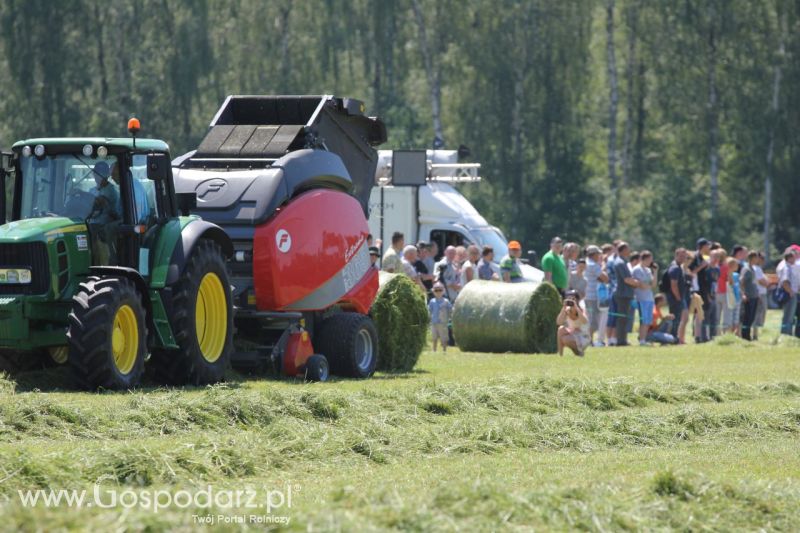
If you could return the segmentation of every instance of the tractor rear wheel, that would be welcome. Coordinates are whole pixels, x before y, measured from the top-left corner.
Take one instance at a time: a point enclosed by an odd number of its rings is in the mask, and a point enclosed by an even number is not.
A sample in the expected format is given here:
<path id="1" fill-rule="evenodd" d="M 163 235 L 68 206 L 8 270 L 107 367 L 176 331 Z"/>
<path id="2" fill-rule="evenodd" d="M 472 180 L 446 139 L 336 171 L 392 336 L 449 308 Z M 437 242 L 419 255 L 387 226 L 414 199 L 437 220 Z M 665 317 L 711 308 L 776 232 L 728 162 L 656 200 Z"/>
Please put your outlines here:
<path id="1" fill-rule="evenodd" d="M 139 385 L 143 372 L 147 349 L 146 315 L 141 296 L 132 282 L 124 277 L 92 277 L 80 284 L 78 292 L 73 298 L 72 309 L 69 315 L 68 342 L 68 363 L 80 387 L 90 389 L 130 389 Z"/>
<path id="2" fill-rule="evenodd" d="M 322 321 L 317 332 L 314 343 L 315 349 L 327 357 L 334 374 L 362 379 L 371 376 L 374 372 L 377 364 L 378 352 L 378 341 L 376 329 L 370 317 L 352 312 L 342 312 L 331 316 Z"/>
<path id="3" fill-rule="evenodd" d="M 156 379 L 174 385 L 188 384 L 199 385 L 222 381 L 230 362 L 232 347 L 233 313 L 229 282 L 222 251 L 216 243 L 207 239 L 201 239 L 191 254 L 182 277 L 172 288 L 172 299 L 170 322 L 179 350 L 155 350 L 150 364 L 154 367 Z"/>

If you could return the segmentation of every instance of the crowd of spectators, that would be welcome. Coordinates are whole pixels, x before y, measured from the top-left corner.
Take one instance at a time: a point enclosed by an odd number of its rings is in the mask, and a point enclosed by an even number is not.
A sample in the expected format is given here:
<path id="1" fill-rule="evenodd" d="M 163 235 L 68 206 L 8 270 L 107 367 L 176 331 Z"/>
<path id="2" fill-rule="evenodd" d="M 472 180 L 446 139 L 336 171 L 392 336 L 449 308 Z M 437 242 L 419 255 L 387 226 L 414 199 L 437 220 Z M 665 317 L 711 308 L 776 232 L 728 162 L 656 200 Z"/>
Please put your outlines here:
<path id="1" fill-rule="evenodd" d="M 395 231 L 391 239 L 391 244 L 381 258 L 379 246 L 374 246 L 370 235 L 369 239 L 371 262 L 376 269 L 380 258 L 380 270 L 392 273 L 404 273 L 423 288 L 429 297 L 433 297 L 434 283 L 441 283 L 444 288 L 444 296 L 453 303 L 464 285 L 476 279 L 502 281 L 514 283 L 523 281 L 521 266 L 521 247 L 519 242 L 511 241 L 508 246 L 509 252 L 499 263 L 495 262 L 494 250 L 488 246 L 481 248 L 475 245 L 463 246 L 446 246 L 440 260 L 435 262 L 435 257 L 440 253 L 436 242 L 429 243 L 422 241 L 415 244 L 406 244 L 404 234 Z"/>
<path id="2" fill-rule="evenodd" d="M 706 342 L 721 334 L 731 333 L 747 340 L 756 340 L 766 318 L 770 282 L 763 268 L 765 260 L 764 254 L 736 244 L 729 254 L 720 244 L 704 238 L 699 238 L 693 251 L 677 247 L 669 265 L 663 271 L 655 261 L 650 251 L 633 251 L 625 241 L 616 241 L 602 246 L 588 245 L 582 251 L 571 242 L 562 246 L 561 238 L 553 238 L 551 249 L 541 262 L 546 278 L 561 291 L 568 291 L 583 300 L 582 305 L 586 312 L 589 342 L 595 346 L 625 346 L 629 344 L 628 335 L 635 331 L 635 317 L 638 313 L 638 341 L 639 345 L 662 344 L 684 344 L 690 327 L 696 344 Z M 800 288 L 800 265 L 794 266 L 800 252 L 800 246 L 794 245 L 785 251 L 776 269 L 778 288 L 775 301 L 783 308 L 781 333 L 800 335 L 800 319 L 797 302 Z"/>
<path id="3" fill-rule="evenodd" d="M 619 240 L 599 246 L 592 244 L 583 246 L 554 237 L 540 263 L 545 280 L 552 283 L 564 299 L 558 321 L 559 354 L 567 347 L 580 356 L 588 346 L 628 346 L 633 334 L 640 345 L 663 344 L 684 344 L 690 327 L 695 343 L 706 342 L 721 334 L 731 333 L 748 340 L 756 340 L 766 318 L 769 281 L 764 271 L 765 255 L 737 244 L 729 252 L 718 243 L 701 237 L 692 251 L 677 247 L 668 266 L 661 268 L 650 251 L 633 251 L 628 243 Z M 428 294 L 435 338 L 442 340 L 441 324 L 446 324 L 454 302 L 465 285 L 476 279 L 516 283 L 523 281 L 520 243 L 512 240 L 508 245 L 508 254 L 495 263 L 494 250 L 488 246 L 481 249 L 474 245 L 446 247 L 439 262 L 434 261 L 439 252 L 436 242 L 407 244 L 402 233 L 396 232 L 381 260 L 381 268 L 386 271 L 406 274 Z M 786 249 L 776 269 L 777 287 L 774 300 L 782 309 L 781 333 L 800 335 L 800 307 L 797 302 L 800 285 L 800 246 L 794 245 Z M 375 269 L 381 250 L 370 241 L 370 255 Z"/>

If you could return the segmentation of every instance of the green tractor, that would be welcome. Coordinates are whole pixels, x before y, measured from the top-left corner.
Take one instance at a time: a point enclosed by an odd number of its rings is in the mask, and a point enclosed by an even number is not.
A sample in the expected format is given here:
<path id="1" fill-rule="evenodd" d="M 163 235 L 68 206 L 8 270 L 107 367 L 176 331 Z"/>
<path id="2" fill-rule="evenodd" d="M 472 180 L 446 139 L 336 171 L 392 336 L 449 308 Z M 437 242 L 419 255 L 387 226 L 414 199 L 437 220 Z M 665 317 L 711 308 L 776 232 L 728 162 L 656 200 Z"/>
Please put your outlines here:
<path id="1" fill-rule="evenodd" d="M 221 380 L 230 360 L 232 348 L 233 312 L 225 261 L 234 251 L 230 239 L 221 228 L 188 213 L 197 202 L 193 194 L 175 194 L 168 145 L 161 140 L 137 139 L 138 121 L 133 118 L 129 124 L 132 138 L 44 138 L 19 141 L 3 158 L 1 211 L 5 223 L 0 228 L 0 348 L 4 357 L 22 361 L 45 353 L 57 363 L 68 363 L 80 388 L 129 389 L 140 384 L 146 365 L 157 380 L 171 384 L 205 384 Z"/>

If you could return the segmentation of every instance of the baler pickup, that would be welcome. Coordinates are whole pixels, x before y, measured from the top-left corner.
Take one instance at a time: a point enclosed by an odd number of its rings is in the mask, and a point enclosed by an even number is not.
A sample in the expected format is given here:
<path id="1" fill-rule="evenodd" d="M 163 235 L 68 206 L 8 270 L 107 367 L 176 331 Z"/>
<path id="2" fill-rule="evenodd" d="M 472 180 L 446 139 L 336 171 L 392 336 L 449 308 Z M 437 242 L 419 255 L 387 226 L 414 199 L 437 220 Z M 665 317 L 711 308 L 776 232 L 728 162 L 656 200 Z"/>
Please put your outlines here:
<path id="1" fill-rule="evenodd" d="M 321 149 L 337 154 L 346 167 L 354 186 L 353 193 L 366 211 L 378 156 L 372 148 L 386 141 L 386 127 L 378 118 L 364 116 L 364 104 L 359 100 L 329 96 L 248 96 L 232 95 L 227 97 L 210 124 L 210 129 L 196 150 L 175 160 L 174 165 L 181 169 L 226 170 L 261 169 L 270 167 L 279 159 L 291 152 L 303 149 Z"/>

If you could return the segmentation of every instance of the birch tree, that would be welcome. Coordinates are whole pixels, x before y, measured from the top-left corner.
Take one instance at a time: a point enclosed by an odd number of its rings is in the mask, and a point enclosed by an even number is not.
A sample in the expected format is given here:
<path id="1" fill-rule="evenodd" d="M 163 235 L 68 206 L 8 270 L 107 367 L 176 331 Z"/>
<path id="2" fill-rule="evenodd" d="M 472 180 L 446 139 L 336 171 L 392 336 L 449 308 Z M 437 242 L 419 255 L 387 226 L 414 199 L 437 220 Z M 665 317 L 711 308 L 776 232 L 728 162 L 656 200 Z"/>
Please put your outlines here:
<path id="1" fill-rule="evenodd" d="M 418 43 L 429 88 L 434 135 L 433 148 L 441 148 L 446 146 L 441 117 L 441 73 L 439 61 L 428 33 L 427 23 L 419 0 L 412 0 L 412 7 L 418 31 L 419 39 Z M 438 21 L 440 24 L 444 21 Z"/>
<path id="2" fill-rule="evenodd" d="M 614 22 L 615 0 L 607 0 L 606 9 L 606 41 L 607 69 L 609 92 L 608 123 L 608 149 L 607 153 L 608 171 L 612 198 L 611 219 L 611 226 L 612 230 L 617 227 L 619 204 L 619 193 L 617 179 L 617 121 L 618 95 L 618 85 L 614 39 Z"/>
<path id="3" fill-rule="evenodd" d="M 769 139 L 766 157 L 766 169 L 764 185 L 764 253 L 768 262 L 769 256 L 772 225 L 772 189 L 776 127 L 780 109 L 780 91 L 782 76 L 782 67 L 786 52 L 785 47 L 785 23 L 782 11 L 777 5 L 778 11 L 777 15 L 778 43 L 777 52 L 773 71 L 772 96 L 770 109 L 772 118 L 769 122 Z"/>
<path id="4" fill-rule="evenodd" d="M 718 181 L 719 171 L 719 114 L 717 72 L 718 38 L 716 29 L 717 15 L 715 3 L 711 0 L 708 4 L 708 41 L 707 62 L 708 84 L 707 116 L 708 128 L 708 140 L 710 183 L 710 220 L 714 221 L 719 206 L 719 185 Z"/>

